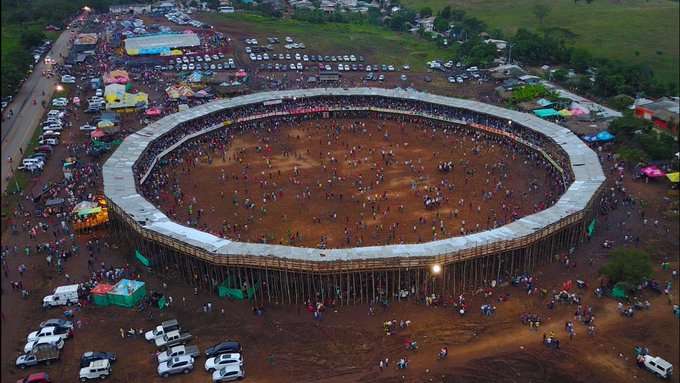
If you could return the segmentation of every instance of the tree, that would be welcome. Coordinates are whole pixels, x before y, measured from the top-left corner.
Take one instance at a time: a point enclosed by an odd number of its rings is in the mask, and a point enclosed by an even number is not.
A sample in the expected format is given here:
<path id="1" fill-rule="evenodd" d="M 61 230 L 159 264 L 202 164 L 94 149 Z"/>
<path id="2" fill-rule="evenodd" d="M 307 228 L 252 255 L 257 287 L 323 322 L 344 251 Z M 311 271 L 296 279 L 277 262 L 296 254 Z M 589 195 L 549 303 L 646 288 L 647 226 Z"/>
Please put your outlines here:
<path id="1" fill-rule="evenodd" d="M 591 64 L 592 60 L 592 56 L 589 51 L 580 48 L 576 48 L 571 51 L 570 58 L 570 64 L 576 71 L 581 73 L 585 71 Z"/>
<path id="2" fill-rule="evenodd" d="M 434 23 L 434 29 L 439 32 L 443 32 L 447 30 L 449 27 L 449 22 L 445 19 L 440 16 L 435 18 Z"/>
<path id="3" fill-rule="evenodd" d="M 34 29 L 29 29 L 22 32 L 20 39 L 21 44 L 25 49 L 29 49 L 33 47 L 37 46 L 42 43 L 42 41 L 46 39 L 46 35 L 41 31 Z"/>
<path id="4" fill-rule="evenodd" d="M 646 132 L 650 130 L 651 126 L 648 121 L 634 117 L 631 113 L 625 113 L 622 117 L 612 120 L 609 125 L 609 130 L 616 135 L 618 139 L 631 139 L 634 135 L 636 131 Z"/>
<path id="5" fill-rule="evenodd" d="M 426 18 L 432 16 L 433 12 L 431 8 L 429 7 L 424 7 L 420 9 L 419 16 L 422 18 Z"/>
<path id="6" fill-rule="evenodd" d="M 451 13 L 451 19 L 454 21 L 462 21 L 465 17 L 465 11 L 461 10 L 452 10 Z"/>
<path id="7" fill-rule="evenodd" d="M 652 274 L 652 263 L 649 254 L 637 249 L 618 248 L 613 251 L 610 254 L 608 263 L 600 269 L 600 273 L 608 277 L 612 283 L 622 282 L 634 286 L 640 284 L 644 278 L 649 278 Z"/>
<path id="8" fill-rule="evenodd" d="M 538 19 L 542 27 L 544 20 L 546 16 L 550 13 L 551 9 L 547 4 L 542 3 L 538 3 L 536 4 L 535 4 L 532 10 L 534 14 Z"/>
<path id="9" fill-rule="evenodd" d="M 552 79 L 553 79 L 558 82 L 562 82 L 566 80 L 568 75 L 568 73 L 565 69 L 561 68 L 560 68 L 553 72 L 552 75 Z"/>
<path id="10" fill-rule="evenodd" d="M 451 18 L 451 7 L 447 5 L 447 6 L 442 9 L 440 13 L 440 16 L 445 19 L 448 20 Z"/>

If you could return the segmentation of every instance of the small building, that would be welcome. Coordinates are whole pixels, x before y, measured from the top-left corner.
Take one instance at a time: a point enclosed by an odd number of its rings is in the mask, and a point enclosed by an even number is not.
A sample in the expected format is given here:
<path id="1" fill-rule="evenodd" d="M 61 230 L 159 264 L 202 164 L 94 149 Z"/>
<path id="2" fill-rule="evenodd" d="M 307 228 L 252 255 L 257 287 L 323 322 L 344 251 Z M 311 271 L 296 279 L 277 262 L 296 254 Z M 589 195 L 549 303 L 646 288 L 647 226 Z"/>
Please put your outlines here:
<path id="1" fill-rule="evenodd" d="M 422 28 L 425 32 L 432 32 L 434 29 L 434 22 L 436 18 L 435 16 L 430 16 L 432 17 L 423 18 L 416 20 L 416 25 L 417 23 L 418 28 Z"/>
<path id="2" fill-rule="evenodd" d="M 637 104 L 634 112 L 636 117 L 651 121 L 656 127 L 670 132 L 676 135 L 678 134 L 678 122 L 680 119 L 680 100 L 676 97 L 671 98 L 665 97 L 653 102 Z"/>
<path id="3" fill-rule="evenodd" d="M 541 78 L 537 76 L 531 75 L 523 75 L 518 77 L 519 80 L 531 85 L 532 84 L 536 84 L 540 82 Z"/>
<path id="4" fill-rule="evenodd" d="M 91 50 L 95 50 L 98 40 L 98 33 L 82 33 L 77 35 L 76 39 L 73 46 L 76 53 L 78 53 Z"/>
<path id="5" fill-rule="evenodd" d="M 499 52 L 506 49 L 507 45 L 507 41 L 503 40 L 501 40 L 488 38 L 484 40 L 485 43 L 490 44 L 494 44 Z"/>
<path id="6" fill-rule="evenodd" d="M 321 81 L 339 81 L 340 79 L 340 73 L 335 71 L 325 71 L 320 73 L 317 80 Z"/>
<path id="7" fill-rule="evenodd" d="M 118 14 L 126 14 L 143 15 L 151 12 L 151 5 L 147 4 L 130 4 L 128 5 L 113 5 L 109 7 L 109 12 L 115 15 Z"/>

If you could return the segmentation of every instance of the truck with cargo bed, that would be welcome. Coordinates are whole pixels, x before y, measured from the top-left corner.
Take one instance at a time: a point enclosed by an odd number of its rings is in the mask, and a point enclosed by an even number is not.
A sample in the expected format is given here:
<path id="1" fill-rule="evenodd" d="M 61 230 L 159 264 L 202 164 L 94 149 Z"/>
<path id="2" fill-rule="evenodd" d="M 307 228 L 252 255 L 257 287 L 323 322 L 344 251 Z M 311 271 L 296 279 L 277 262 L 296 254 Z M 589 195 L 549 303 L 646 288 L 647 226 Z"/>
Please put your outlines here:
<path id="1" fill-rule="evenodd" d="M 24 354 L 19 356 L 16 361 L 16 366 L 22 369 L 36 365 L 40 363 L 44 363 L 48 366 L 52 361 L 60 359 L 60 350 L 56 345 L 48 344 L 41 344 L 33 348 L 33 349 L 30 353 Z"/>

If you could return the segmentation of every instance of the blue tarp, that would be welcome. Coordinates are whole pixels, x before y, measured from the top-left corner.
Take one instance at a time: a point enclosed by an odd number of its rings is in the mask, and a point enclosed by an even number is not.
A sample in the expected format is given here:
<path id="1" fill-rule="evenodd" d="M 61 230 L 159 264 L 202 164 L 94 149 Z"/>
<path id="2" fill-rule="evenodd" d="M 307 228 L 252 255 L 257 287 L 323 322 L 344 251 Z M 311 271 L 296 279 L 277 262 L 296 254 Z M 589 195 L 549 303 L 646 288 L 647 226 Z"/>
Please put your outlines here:
<path id="1" fill-rule="evenodd" d="M 583 140 L 587 142 L 606 142 L 614 140 L 615 136 L 610 133 L 607 131 L 603 131 L 596 134 L 598 135 L 592 136 L 585 136 L 584 135 Z"/>

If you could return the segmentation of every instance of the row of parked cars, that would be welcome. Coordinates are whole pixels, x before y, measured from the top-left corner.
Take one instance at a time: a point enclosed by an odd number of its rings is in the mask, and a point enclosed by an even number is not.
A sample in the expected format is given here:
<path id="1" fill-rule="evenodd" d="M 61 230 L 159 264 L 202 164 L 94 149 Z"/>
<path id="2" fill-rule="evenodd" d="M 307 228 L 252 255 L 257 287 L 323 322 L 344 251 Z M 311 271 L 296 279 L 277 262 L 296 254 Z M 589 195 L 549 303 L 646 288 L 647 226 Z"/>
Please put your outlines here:
<path id="1" fill-rule="evenodd" d="M 42 133 L 38 138 L 38 147 L 34 148 L 34 153 L 23 158 L 21 164 L 17 169 L 34 173 L 42 171 L 46 164 L 49 155 L 53 152 L 53 148 L 60 143 L 60 137 L 65 125 L 63 120 L 67 114 L 64 110 L 54 109 L 47 112 L 46 120 L 41 123 Z M 53 100 L 53 105 L 65 105 L 69 101 L 62 98 Z"/>
<path id="2" fill-rule="evenodd" d="M 310 55 L 297 53 L 293 54 L 289 53 L 274 53 L 270 54 L 266 53 L 259 54 L 247 52 L 251 61 L 287 60 L 291 60 L 307 62 L 364 62 L 365 60 L 363 56 L 348 55 L 340 56 L 342 55 L 334 56 Z"/>
<path id="3" fill-rule="evenodd" d="M 160 350 L 156 357 L 158 363 L 157 372 L 161 377 L 167 377 L 176 374 L 188 374 L 193 371 L 197 358 L 201 355 L 198 347 L 185 344 L 193 337 L 190 333 L 184 332 L 176 318 L 163 322 L 153 329 L 145 333 L 145 339 L 153 343 Z M 226 382 L 245 378 L 244 363 L 241 346 L 238 342 L 226 341 L 217 344 L 207 349 L 205 355 L 207 359 L 204 365 L 205 370 L 211 374 L 213 382 Z"/>
<path id="4" fill-rule="evenodd" d="M 42 363 L 48 365 L 60 358 L 60 352 L 63 348 L 65 340 L 72 338 L 74 329 L 72 321 L 55 318 L 43 321 L 38 329 L 28 334 L 23 354 L 16 359 L 16 366 L 21 369 L 38 365 Z M 82 382 L 93 379 L 102 379 L 111 375 L 111 363 L 115 362 L 117 358 L 115 353 L 89 351 L 82 354 L 80 361 L 79 380 Z M 37 373 L 21 381 L 34 382 L 49 382 L 47 375 L 43 373 Z"/>

